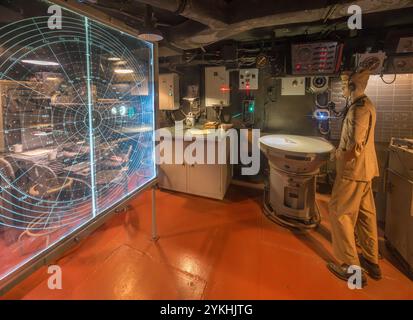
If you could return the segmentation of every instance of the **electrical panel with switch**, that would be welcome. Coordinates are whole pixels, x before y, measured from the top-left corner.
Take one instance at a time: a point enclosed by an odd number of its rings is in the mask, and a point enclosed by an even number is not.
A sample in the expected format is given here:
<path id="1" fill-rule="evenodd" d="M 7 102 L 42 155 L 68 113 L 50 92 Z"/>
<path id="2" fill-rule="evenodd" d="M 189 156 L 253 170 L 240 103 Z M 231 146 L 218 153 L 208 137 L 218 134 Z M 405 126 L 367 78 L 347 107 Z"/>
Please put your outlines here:
<path id="1" fill-rule="evenodd" d="M 205 107 L 225 107 L 229 106 L 230 102 L 230 90 L 229 71 L 227 71 L 225 67 L 205 67 Z"/>
<path id="2" fill-rule="evenodd" d="M 257 90 L 259 89 L 259 85 L 258 80 L 259 70 L 257 69 L 241 69 L 239 73 L 239 89 L 242 90 Z"/>
<path id="3" fill-rule="evenodd" d="M 385 52 L 380 51 L 376 53 L 371 53 L 357 54 L 356 57 L 356 64 L 358 68 L 367 69 L 369 70 L 371 74 L 379 74 L 382 72 L 384 63 L 387 57 Z"/>
<path id="4" fill-rule="evenodd" d="M 289 77 L 285 78 L 282 78 L 282 84 L 281 95 L 284 96 L 296 96 L 305 95 L 305 77 Z"/>
<path id="5" fill-rule="evenodd" d="M 180 107 L 179 84 L 179 75 L 172 73 L 170 74 L 163 74 L 159 75 L 159 110 L 178 110 Z"/>

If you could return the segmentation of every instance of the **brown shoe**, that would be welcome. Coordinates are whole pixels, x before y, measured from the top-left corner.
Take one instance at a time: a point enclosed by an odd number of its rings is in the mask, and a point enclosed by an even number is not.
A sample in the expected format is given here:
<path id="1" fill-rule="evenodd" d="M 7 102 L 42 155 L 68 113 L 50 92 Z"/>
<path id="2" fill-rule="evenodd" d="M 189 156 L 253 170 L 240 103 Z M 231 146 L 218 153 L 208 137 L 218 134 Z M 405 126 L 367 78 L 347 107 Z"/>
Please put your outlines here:
<path id="1" fill-rule="evenodd" d="M 348 282 L 348 281 L 353 275 L 353 274 L 348 272 L 349 270 L 349 266 L 345 264 L 344 264 L 340 266 L 334 263 L 331 262 L 326 265 L 330 272 L 331 272 L 337 277 L 342 280 Z M 362 287 L 368 286 L 367 285 L 367 279 L 364 272 L 362 272 Z"/>
<path id="2" fill-rule="evenodd" d="M 381 280 L 382 278 L 382 273 L 379 265 L 369 262 L 363 255 L 359 255 L 359 258 L 361 266 L 370 277 L 375 280 Z"/>

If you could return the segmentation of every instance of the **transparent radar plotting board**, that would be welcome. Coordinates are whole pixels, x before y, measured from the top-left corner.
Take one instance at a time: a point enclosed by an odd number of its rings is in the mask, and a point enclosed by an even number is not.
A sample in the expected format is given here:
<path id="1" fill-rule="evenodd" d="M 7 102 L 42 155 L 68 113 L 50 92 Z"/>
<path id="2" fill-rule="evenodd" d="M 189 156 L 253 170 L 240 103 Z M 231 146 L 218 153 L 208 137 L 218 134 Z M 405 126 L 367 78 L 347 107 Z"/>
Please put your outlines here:
<path id="1" fill-rule="evenodd" d="M 28 9 L 13 16 L 23 15 L 19 19 L 0 28 L 0 284 L 0 288 L 4 282 L 83 227 L 93 222 L 154 181 L 156 174 L 154 150 L 154 123 L 153 46 L 130 35 L 63 8 L 59 18 L 59 11 L 49 10 L 53 3 L 42 1 L 28 1 Z"/>

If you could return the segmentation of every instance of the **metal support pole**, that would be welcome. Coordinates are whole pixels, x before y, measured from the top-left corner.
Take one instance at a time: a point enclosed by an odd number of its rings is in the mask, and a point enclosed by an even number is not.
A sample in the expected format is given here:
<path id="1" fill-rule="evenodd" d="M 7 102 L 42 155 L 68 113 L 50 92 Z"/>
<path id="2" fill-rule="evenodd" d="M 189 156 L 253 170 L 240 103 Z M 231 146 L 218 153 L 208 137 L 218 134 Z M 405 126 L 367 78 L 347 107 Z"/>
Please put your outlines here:
<path id="1" fill-rule="evenodd" d="M 157 224 L 156 205 L 156 187 L 155 185 L 152 189 L 152 241 L 156 242 L 159 238 L 157 230 Z"/>

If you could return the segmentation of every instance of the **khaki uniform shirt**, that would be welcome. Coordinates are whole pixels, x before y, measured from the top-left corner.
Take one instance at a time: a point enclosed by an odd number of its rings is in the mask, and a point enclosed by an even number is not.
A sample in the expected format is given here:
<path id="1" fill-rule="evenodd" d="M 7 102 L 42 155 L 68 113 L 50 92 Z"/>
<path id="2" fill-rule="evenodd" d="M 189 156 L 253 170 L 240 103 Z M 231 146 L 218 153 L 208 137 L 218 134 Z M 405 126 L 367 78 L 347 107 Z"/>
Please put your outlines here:
<path id="1" fill-rule="evenodd" d="M 343 178 L 354 181 L 369 182 L 375 177 L 379 176 L 379 170 L 374 140 L 374 136 L 376 121 L 376 110 L 371 100 L 366 97 L 351 106 L 343 123 L 343 127 L 340 144 L 338 149 L 337 158 L 337 173 Z M 344 160 L 340 151 L 344 152 L 354 149 L 356 157 L 349 161 Z"/>

